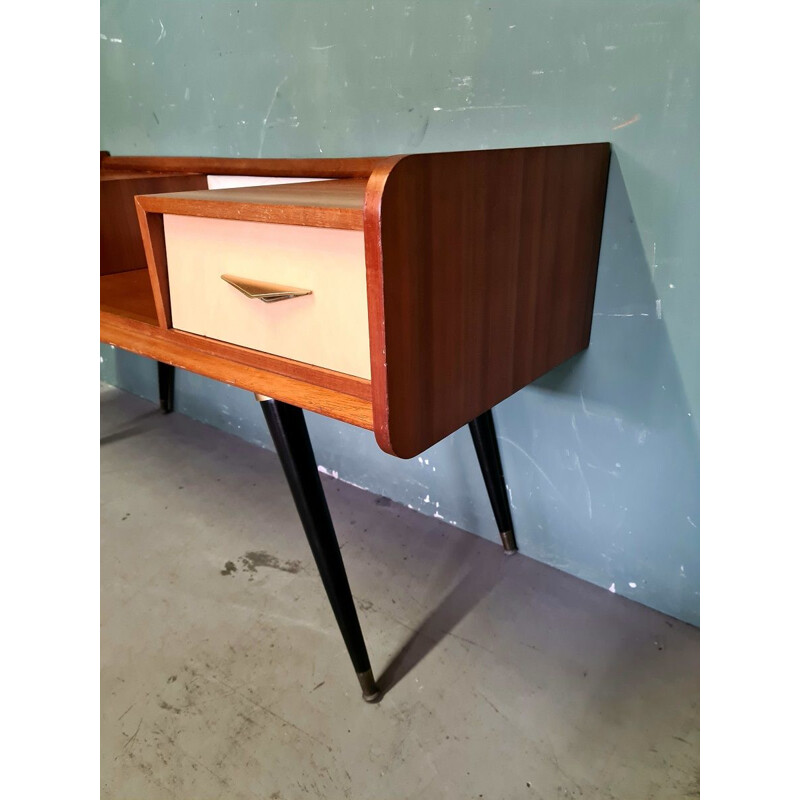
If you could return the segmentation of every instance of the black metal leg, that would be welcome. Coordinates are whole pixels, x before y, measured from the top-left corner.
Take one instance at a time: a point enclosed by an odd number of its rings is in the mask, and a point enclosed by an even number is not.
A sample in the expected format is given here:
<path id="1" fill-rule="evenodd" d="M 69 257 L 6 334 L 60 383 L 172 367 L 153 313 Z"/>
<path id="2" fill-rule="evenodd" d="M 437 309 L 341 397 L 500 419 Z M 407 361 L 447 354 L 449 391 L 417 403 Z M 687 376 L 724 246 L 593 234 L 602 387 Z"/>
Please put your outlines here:
<path id="1" fill-rule="evenodd" d="M 368 702 L 376 702 L 380 697 L 380 692 L 375 682 L 342 558 L 317 468 L 302 409 L 276 400 L 259 398 L 264 415 L 288 482 L 327 595 L 361 686 L 363 698 Z"/>
<path id="2" fill-rule="evenodd" d="M 163 413 L 166 414 L 173 412 L 174 402 L 175 366 L 158 361 L 158 379 L 160 406 Z"/>
<path id="3" fill-rule="evenodd" d="M 469 427 L 494 515 L 497 523 L 504 549 L 508 555 L 517 552 L 517 548 L 500 456 L 491 409 L 469 422 Z"/>

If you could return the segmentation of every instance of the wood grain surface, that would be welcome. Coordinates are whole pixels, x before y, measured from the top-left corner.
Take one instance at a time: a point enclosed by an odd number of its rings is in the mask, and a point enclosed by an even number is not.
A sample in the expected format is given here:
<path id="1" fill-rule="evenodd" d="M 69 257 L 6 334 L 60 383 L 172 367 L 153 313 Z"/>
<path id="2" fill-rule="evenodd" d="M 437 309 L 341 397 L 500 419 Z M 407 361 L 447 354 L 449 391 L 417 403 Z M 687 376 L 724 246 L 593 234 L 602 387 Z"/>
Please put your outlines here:
<path id="1" fill-rule="evenodd" d="M 367 429 L 372 429 L 372 409 L 368 381 L 262 354 L 178 331 L 168 330 L 102 310 L 100 316 L 101 341 L 150 358 L 250 391 L 268 396 Z"/>
<path id="2" fill-rule="evenodd" d="M 122 272 L 112 273 L 100 276 L 100 310 L 116 314 L 153 325 L 158 325 L 158 320 L 149 275 L 147 269 L 139 269 Z"/>
<path id="3" fill-rule="evenodd" d="M 359 230 L 363 229 L 363 212 L 366 181 L 358 179 L 342 179 L 291 184 L 169 193 L 137 197 L 137 203 L 145 212 L 292 225 Z"/>
<path id="4" fill-rule="evenodd" d="M 146 268 L 146 263 L 134 201 L 134 195 L 164 191 L 173 192 L 207 187 L 206 175 L 157 175 L 137 176 L 129 173 L 120 179 L 114 179 L 102 170 L 100 184 L 100 272 L 106 274 Z"/>
<path id="5" fill-rule="evenodd" d="M 376 170 L 368 184 L 365 225 L 375 434 L 381 449 L 403 458 L 415 456 L 588 345 L 609 162 L 609 144 L 598 144 L 405 156 Z"/>
<path id="6" fill-rule="evenodd" d="M 168 274 L 166 242 L 164 228 L 163 215 L 158 213 L 148 213 L 142 208 L 137 199 L 135 206 L 146 263 L 149 274 L 157 316 L 159 326 L 165 330 L 172 327 Z"/>
<path id="7" fill-rule="evenodd" d="M 122 170 L 168 172 L 239 175 L 247 176 L 339 178 L 369 178 L 373 170 L 384 160 L 383 156 L 359 158 L 313 158 L 297 159 L 186 157 L 140 156 L 117 156 L 101 154 L 101 165 L 104 170 Z"/>

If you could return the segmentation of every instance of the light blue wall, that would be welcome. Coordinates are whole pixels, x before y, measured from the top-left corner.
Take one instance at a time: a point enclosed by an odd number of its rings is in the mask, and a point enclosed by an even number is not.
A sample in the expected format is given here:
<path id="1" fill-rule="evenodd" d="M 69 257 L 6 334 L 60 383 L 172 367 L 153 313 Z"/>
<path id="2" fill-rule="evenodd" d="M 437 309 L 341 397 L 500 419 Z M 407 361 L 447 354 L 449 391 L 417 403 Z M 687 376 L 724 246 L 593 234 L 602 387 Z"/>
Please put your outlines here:
<path id="1" fill-rule="evenodd" d="M 590 349 L 505 401 L 494 412 L 521 552 L 685 620 L 699 623 L 699 3 L 597 0 L 338 2 L 104 0 L 101 4 L 101 147 L 117 154 L 252 156 L 344 156 L 612 141 L 613 153 Z M 494 540 L 497 534 L 466 429 L 461 431 L 408 463 L 382 454 L 369 433 L 308 414 L 318 461 L 340 477 Z M 249 394 L 182 372 L 177 383 L 178 410 L 269 447 L 260 412 Z M 103 346 L 103 378 L 155 399 L 155 365 Z"/>

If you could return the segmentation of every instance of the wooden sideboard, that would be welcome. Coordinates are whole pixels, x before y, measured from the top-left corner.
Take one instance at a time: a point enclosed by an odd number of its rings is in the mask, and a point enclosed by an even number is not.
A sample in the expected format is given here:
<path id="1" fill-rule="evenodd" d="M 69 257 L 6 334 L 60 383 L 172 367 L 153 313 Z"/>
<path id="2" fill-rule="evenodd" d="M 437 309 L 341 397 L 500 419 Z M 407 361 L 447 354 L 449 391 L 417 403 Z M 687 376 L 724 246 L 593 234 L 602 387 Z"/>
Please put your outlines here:
<path id="1" fill-rule="evenodd" d="M 254 392 L 260 400 L 338 622 L 367 700 L 379 698 L 301 412 L 306 409 L 373 431 L 379 446 L 392 455 L 410 459 L 468 423 L 506 551 L 516 550 L 491 412 L 493 406 L 589 345 L 610 151 L 608 143 L 350 159 L 239 159 L 101 156 L 101 340 L 160 362 L 162 405 L 171 408 L 170 370 L 179 367 Z M 316 180 L 208 190 L 207 175 Z"/>

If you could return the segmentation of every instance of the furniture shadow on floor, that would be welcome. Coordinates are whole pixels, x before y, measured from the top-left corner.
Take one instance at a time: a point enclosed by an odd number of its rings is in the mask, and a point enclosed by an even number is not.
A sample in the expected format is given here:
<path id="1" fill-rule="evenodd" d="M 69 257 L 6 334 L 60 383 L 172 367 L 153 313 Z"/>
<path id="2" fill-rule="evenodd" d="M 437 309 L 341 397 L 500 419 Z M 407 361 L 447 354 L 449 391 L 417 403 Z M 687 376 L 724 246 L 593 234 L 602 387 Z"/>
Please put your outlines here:
<path id="1" fill-rule="evenodd" d="M 393 656 L 376 681 L 384 695 L 406 678 L 409 674 L 472 610 L 501 581 L 504 564 L 508 562 L 508 555 L 498 548 L 492 557 L 470 567 Z M 462 560 L 466 563 L 472 560 L 471 552 Z"/>
<path id="2" fill-rule="evenodd" d="M 100 437 L 100 446 L 107 445 L 145 432 L 153 428 L 157 419 L 163 416 L 162 410 L 157 407 L 136 417 L 129 421 L 125 426 L 111 432 Z"/>

